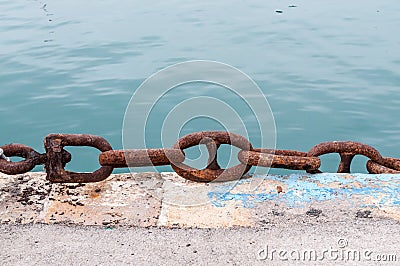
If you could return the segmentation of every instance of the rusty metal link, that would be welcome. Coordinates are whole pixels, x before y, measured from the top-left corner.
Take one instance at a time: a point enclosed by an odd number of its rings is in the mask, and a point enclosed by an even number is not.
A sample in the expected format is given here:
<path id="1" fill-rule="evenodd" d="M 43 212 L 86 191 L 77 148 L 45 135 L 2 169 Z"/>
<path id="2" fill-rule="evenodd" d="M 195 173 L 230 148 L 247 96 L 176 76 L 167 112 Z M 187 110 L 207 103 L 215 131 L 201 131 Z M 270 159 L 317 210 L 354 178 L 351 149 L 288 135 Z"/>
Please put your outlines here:
<path id="1" fill-rule="evenodd" d="M 383 164 L 383 159 L 381 155 L 377 150 L 370 146 L 362 143 L 357 142 L 345 141 L 334 141 L 332 142 L 324 142 L 317 145 L 312 148 L 307 154 L 307 156 L 312 157 L 318 156 L 330 153 L 339 153 L 341 159 L 340 164 L 337 171 L 339 173 L 350 173 L 350 168 L 352 160 L 355 155 L 363 155 L 369 158 L 376 163 Z M 321 173 L 321 171 L 317 169 L 310 169 L 306 172 L 313 173 Z"/>
<path id="2" fill-rule="evenodd" d="M 22 174 L 31 171 L 35 166 L 44 164 L 47 160 L 47 154 L 40 154 L 36 151 L 30 147 L 26 146 L 22 144 L 17 144 L 13 143 L 15 144 L 10 144 L 2 146 L 1 148 L 3 151 L 5 156 L 12 157 L 20 157 L 26 159 L 18 162 L 13 162 L 9 160 L 0 159 L 0 172 L 2 172 L 11 175 Z M 71 155 L 67 151 L 63 151 L 62 156 L 62 162 L 64 165 L 71 160 Z"/>
<path id="3" fill-rule="evenodd" d="M 25 160 L 18 162 L 14 162 L 8 161 L 4 159 L 0 159 L 0 171 L 4 173 L 12 175 L 25 173 L 28 172 L 34 168 L 38 159 L 41 155 L 33 149 L 27 146 L 20 144 L 9 144 L 1 147 L 3 151 L 5 156 L 11 157 L 15 156 L 25 158 Z"/>
<path id="4" fill-rule="evenodd" d="M 205 144 L 208 150 L 209 154 L 208 164 L 205 169 L 195 169 L 183 163 L 175 162 L 171 162 L 171 166 L 177 174 L 189 180 L 200 182 L 223 181 L 227 181 L 240 179 L 242 176 L 250 170 L 251 166 L 243 163 L 226 169 L 221 169 L 217 162 L 217 150 L 221 144 L 229 144 L 237 147 L 243 150 L 252 150 L 252 145 L 248 140 L 241 136 L 233 133 L 218 131 L 205 131 L 201 132 L 197 132 L 190 134 L 184 136 L 177 141 L 173 147 L 175 149 L 181 149 L 181 150 L 201 144 Z"/>
<path id="5" fill-rule="evenodd" d="M 101 153 L 99 157 L 99 161 L 102 166 L 112 166 L 115 168 L 133 167 L 152 166 L 170 165 L 172 160 L 172 162 L 180 163 L 185 160 L 185 155 L 182 150 L 178 149 L 135 149 L 131 150 L 112 150 Z"/>
<path id="6" fill-rule="evenodd" d="M 52 182 L 59 183 L 61 182 L 66 183 L 72 183 L 95 182 L 101 181 L 107 178 L 113 172 L 113 166 L 104 166 L 92 173 L 79 173 L 67 171 L 64 168 L 62 157 L 62 153 L 65 146 L 85 146 L 94 147 L 103 152 L 111 150 L 111 146 L 104 138 L 97 136 L 85 134 L 51 134 L 45 137 L 44 144 L 47 156 L 47 160 L 45 164 L 45 168 L 47 173 L 47 179 Z"/>
<path id="7" fill-rule="evenodd" d="M 303 152 L 296 151 L 290 150 L 281 150 L 265 149 L 255 148 L 251 151 L 245 151 L 243 150 L 239 152 L 238 157 L 239 161 L 246 164 L 254 166 L 258 166 L 276 168 L 282 168 L 294 170 L 301 170 L 318 169 L 321 163 L 319 157 L 307 157 L 307 153 Z"/>
<path id="8" fill-rule="evenodd" d="M 369 173 L 374 174 L 385 174 L 383 173 L 390 174 L 400 174 L 400 160 L 395 158 L 384 157 L 383 160 L 382 164 L 379 164 L 371 160 L 368 160 L 366 166 Z"/>
<path id="9" fill-rule="evenodd" d="M 246 138 L 233 133 L 218 131 L 206 131 L 192 133 L 184 136 L 177 141 L 171 149 L 150 149 L 112 150 L 111 146 L 105 139 L 98 136 L 83 134 L 51 134 L 45 137 L 44 144 L 46 153 L 42 154 L 27 146 L 20 144 L 9 144 L 0 147 L 0 172 L 12 175 L 25 173 L 32 170 L 35 166 L 44 164 L 47 174 L 47 179 L 52 182 L 78 183 L 95 182 L 106 179 L 112 172 L 113 168 L 170 165 L 177 174 L 186 179 L 198 182 L 222 181 L 237 180 L 247 173 L 252 166 L 257 166 L 298 170 L 305 170 L 309 173 L 320 173 L 321 162 L 319 156 L 330 153 L 339 153 L 341 160 L 337 173 L 349 173 L 352 160 L 355 155 L 364 155 L 370 159 L 366 166 L 369 173 L 379 174 L 383 173 L 394 174 L 400 174 L 400 159 L 384 157 L 373 147 L 358 142 L 344 141 L 337 141 L 320 143 L 307 152 L 253 148 L 251 144 Z M 64 166 L 71 161 L 71 154 L 63 148 L 66 146 L 87 146 L 97 148 L 102 152 L 99 157 L 100 168 L 92 173 L 77 173 L 64 170 Z M 183 150 L 201 144 L 206 145 L 209 155 L 207 166 L 203 169 L 196 169 L 184 164 L 185 154 Z M 242 150 L 237 154 L 241 164 L 222 170 L 217 161 L 217 153 L 221 144 L 227 144 L 235 146 Z M 10 161 L 8 157 L 21 157 L 25 159 L 17 162 Z"/>
<path id="10" fill-rule="evenodd" d="M 5 157 L 4 150 L 0 148 L 0 159 L 3 159 L 9 162 L 11 161 L 10 158 L 9 159 L 6 155 Z"/>

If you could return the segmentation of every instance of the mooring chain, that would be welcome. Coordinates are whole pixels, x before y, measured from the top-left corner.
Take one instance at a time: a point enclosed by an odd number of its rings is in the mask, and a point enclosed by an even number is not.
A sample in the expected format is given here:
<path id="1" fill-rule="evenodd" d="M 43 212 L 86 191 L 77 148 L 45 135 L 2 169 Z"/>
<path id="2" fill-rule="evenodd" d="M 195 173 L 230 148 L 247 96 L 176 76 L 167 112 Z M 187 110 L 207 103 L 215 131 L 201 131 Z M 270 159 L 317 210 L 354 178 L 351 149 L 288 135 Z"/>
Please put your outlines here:
<path id="1" fill-rule="evenodd" d="M 4 150 L 0 148 L 0 158 L 5 160 L 9 162 L 12 160 L 6 156 L 5 157 Z"/>
<path id="2" fill-rule="evenodd" d="M 307 152 L 303 152 L 291 150 L 279 150 L 259 148 L 253 148 L 252 144 L 244 137 L 234 133 L 219 131 L 204 131 L 189 134 L 182 137 L 171 148 L 149 149 L 114 150 L 104 138 L 97 136 L 85 134 L 51 134 L 45 137 L 44 144 L 46 153 L 42 154 L 27 146 L 20 144 L 9 144 L 0 147 L 0 172 L 11 175 L 22 174 L 31 171 L 36 165 L 45 165 L 48 180 L 57 183 L 81 183 L 102 181 L 111 175 L 114 168 L 170 165 L 177 174 L 186 179 L 198 182 L 227 181 L 239 179 L 249 171 L 252 166 L 290 169 L 295 170 L 304 170 L 311 174 L 320 173 L 321 160 L 319 156 L 330 153 L 339 153 L 341 160 L 337 173 L 349 173 L 352 160 L 355 155 L 362 155 L 369 158 L 366 165 L 368 172 L 374 174 L 400 174 L 400 159 L 384 157 L 373 147 L 358 142 L 342 141 L 323 142 L 313 147 Z M 87 146 L 96 148 L 101 151 L 99 158 L 100 168 L 92 173 L 78 173 L 65 170 L 66 164 L 71 161 L 71 154 L 63 148 L 67 146 Z M 185 164 L 185 149 L 202 144 L 206 146 L 209 154 L 207 166 L 203 169 L 193 168 Z M 222 170 L 217 161 L 217 152 L 221 144 L 232 145 L 240 149 L 238 157 L 241 164 Z M 18 162 L 12 162 L 8 157 L 21 157 L 25 159 Z"/>

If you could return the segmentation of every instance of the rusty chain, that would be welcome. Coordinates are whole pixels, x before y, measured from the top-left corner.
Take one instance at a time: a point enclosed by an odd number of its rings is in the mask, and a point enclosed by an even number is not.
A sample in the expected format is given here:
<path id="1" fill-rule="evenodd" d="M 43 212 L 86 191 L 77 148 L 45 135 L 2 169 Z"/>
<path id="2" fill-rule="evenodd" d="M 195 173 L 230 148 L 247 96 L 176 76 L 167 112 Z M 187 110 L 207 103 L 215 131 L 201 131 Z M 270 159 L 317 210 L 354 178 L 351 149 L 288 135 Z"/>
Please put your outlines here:
<path id="1" fill-rule="evenodd" d="M 31 171 L 35 166 L 45 165 L 48 180 L 57 183 L 81 183 L 102 181 L 111 175 L 114 168 L 151 166 L 170 165 L 177 174 L 186 179 L 198 182 L 222 181 L 237 180 L 249 171 L 252 166 L 256 166 L 297 170 L 304 170 L 311 174 L 320 173 L 321 162 L 319 156 L 330 153 L 339 153 L 341 160 L 337 173 L 349 173 L 352 160 L 355 155 L 362 155 L 369 158 L 366 165 L 368 172 L 374 174 L 400 174 L 400 159 L 384 157 L 373 147 L 358 142 L 344 141 L 323 142 L 313 147 L 307 152 L 288 150 L 278 150 L 258 148 L 253 148 L 250 142 L 245 138 L 237 134 L 219 131 L 205 131 L 192 133 L 182 137 L 169 149 L 147 149 L 113 150 L 110 144 L 102 137 L 85 134 L 51 134 L 45 137 L 44 144 L 46 153 L 42 154 L 27 146 L 20 144 L 9 144 L 0 147 L 0 172 L 11 175 L 21 174 Z M 63 148 L 67 146 L 87 146 L 96 148 L 101 151 L 99 158 L 100 168 L 92 173 L 78 173 L 65 170 L 66 164 L 71 161 L 71 154 Z M 202 144 L 206 145 L 209 155 L 208 163 L 205 169 L 196 169 L 184 164 L 185 156 L 184 149 Z M 235 146 L 241 149 L 237 155 L 241 164 L 222 170 L 217 161 L 217 151 L 221 144 L 227 144 Z M 8 157 L 21 157 L 25 159 L 17 162 L 10 161 Z"/>

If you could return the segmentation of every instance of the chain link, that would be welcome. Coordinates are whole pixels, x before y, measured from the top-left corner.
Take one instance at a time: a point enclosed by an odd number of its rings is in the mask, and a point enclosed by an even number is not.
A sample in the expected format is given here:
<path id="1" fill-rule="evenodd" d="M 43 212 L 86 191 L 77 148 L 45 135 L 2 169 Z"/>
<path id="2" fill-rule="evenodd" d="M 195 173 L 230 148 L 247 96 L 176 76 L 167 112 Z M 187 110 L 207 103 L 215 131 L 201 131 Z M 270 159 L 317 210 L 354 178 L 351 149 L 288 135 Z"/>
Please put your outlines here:
<path id="1" fill-rule="evenodd" d="M 307 153 L 299 152 L 298 151 L 284 150 L 259 149 L 254 149 L 253 151 L 245 151 L 243 150 L 239 152 L 238 157 L 242 163 L 246 163 L 253 166 L 258 166 L 276 168 L 281 168 L 293 170 L 310 170 L 315 171 L 319 168 L 321 163 L 319 157 L 307 157 Z"/>
<path id="2" fill-rule="evenodd" d="M 11 159 L 4 155 L 4 150 L 0 148 L 0 158 L 6 160 L 8 162 L 12 161 L 11 160 Z"/>
<path id="3" fill-rule="evenodd" d="M 323 142 L 313 147 L 307 152 L 288 150 L 278 150 L 259 148 L 253 148 L 250 142 L 242 136 L 232 133 L 220 131 L 204 131 L 189 134 L 180 138 L 171 149 L 147 149 L 113 150 L 111 146 L 105 139 L 98 136 L 83 134 L 51 134 L 45 137 L 44 144 L 46 153 L 42 154 L 27 146 L 20 144 L 9 144 L 0 147 L 0 172 L 11 175 L 21 174 L 31 171 L 36 165 L 45 165 L 48 180 L 52 182 L 75 183 L 97 182 L 106 179 L 112 172 L 114 168 L 171 165 L 175 172 L 183 178 L 197 182 L 226 181 L 239 179 L 250 170 L 252 166 L 279 168 L 294 170 L 304 170 L 311 174 L 320 173 L 321 160 L 319 156 L 330 153 L 338 153 L 341 159 L 337 173 L 349 173 L 352 160 L 356 155 L 362 155 L 369 158 L 366 164 L 367 171 L 372 174 L 400 174 L 400 159 L 384 157 L 373 147 L 359 142 L 341 141 Z M 87 146 L 96 148 L 101 151 L 99 158 L 100 168 L 92 173 L 77 173 L 64 170 L 64 166 L 71 161 L 71 154 L 63 148 L 66 146 Z M 208 163 L 205 169 L 196 169 L 184 164 L 185 156 L 184 149 L 202 144 L 206 145 L 209 155 Z M 222 170 L 217 161 L 217 153 L 221 144 L 233 145 L 241 149 L 237 155 L 241 164 Z M 9 157 L 21 157 L 25 159 L 18 162 L 12 162 Z"/>

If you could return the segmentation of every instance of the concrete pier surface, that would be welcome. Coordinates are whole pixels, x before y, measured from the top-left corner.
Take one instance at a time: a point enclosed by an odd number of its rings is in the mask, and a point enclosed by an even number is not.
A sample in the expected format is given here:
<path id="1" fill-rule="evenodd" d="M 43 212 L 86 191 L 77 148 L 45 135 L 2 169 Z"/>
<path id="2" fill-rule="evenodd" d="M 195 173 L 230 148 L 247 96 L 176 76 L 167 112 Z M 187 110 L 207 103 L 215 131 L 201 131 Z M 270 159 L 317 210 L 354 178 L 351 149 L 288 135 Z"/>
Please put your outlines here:
<path id="1" fill-rule="evenodd" d="M 0 259 L 2 265 L 170 265 L 400 265 L 400 242 L 398 236 L 400 225 L 393 221 L 385 220 L 359 219 L 349 222 L 333 222 L 310 225 L 296 224 L 288 227 L 268 226 L 261 228 L 242 227 L 238 228 L 184 228 L 174 229 L 162 227 L 131 227 L 121 226 L 117 227 L 48 225 L 39 224 L 27 225 L 0 225 Z"/>
<path id="2" fill-rule="evenodd" d="M 309 175 L 305 174 L 255 176 L 234 182 L 202 184 L 188 181 L 172 173 L 142 173 L 113 175 L 103 182 L 84 184 L 52 184 L 45 180 L 45 173 L 29 173 L 15 176 L 0 175 L 0 258 L 5 265 L 26 264 L 88 264 L 93 265 L 148 262 L 157 265 L 175 262 L 194 264 L 257 264 L 308 263 L 315 264 L 320 262 L 336 264 L 346 260 L 346 256 L 352 255 L 359 257 L 347 259 L 352 266 L 360 263 L 400 261 L 400 175 L 328 174 Z M 336 258 L 337 251 L 342 257 Z"/>
<path id="3" fill-rule="evenodd" d="M 29 173 L 15 176 L 0 175 L 0 224 L 27 224 L 32 223 L 90 225 L 109 226 L 122 225 L 144 227 L 156 226 L 171 227 L 223 228 L 232 227 L 264 227 L 265 225 L 288 226 L 295 224 L 313 224 L 331 222 L 344 222 L 356 219 L 391 219 L 400 222 L 400 177 L 396 175 L 340 174 L 320 174 L 316 175 L 298 174 L 283 176 L 272 175 L 256 176 L 232 182 L 216 183 L 197 183 L 185 180 L 173 173 L 141 173 L 113 175 L 103 182 L 80 184 L 52 184 L 45 180 L 45 173 Z"/>

